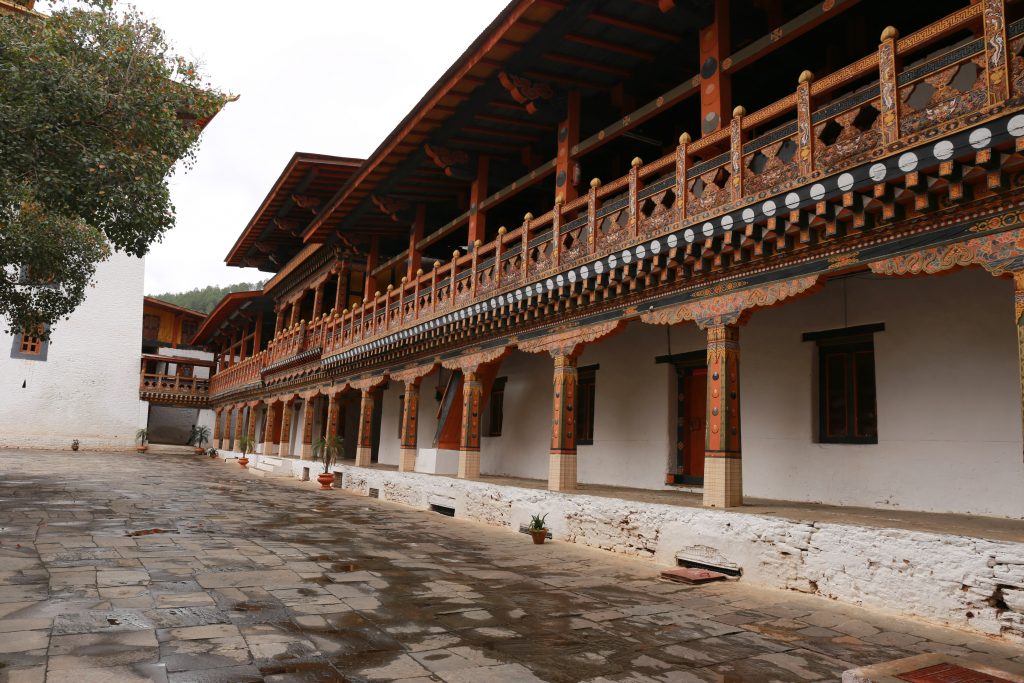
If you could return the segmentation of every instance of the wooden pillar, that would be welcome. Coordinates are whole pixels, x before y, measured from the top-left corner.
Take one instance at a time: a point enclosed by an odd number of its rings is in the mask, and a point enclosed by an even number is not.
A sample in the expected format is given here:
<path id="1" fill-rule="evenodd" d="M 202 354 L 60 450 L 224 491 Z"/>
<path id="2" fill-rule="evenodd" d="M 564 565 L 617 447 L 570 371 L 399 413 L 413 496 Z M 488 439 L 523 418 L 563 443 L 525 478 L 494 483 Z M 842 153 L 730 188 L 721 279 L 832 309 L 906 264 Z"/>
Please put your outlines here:
<path id="1" fill-rule="evenodd" d="M 575 176 L 575 169 L 576 159 L 572 156 L 571 148 L 579 144 L 580 124 L 580 95 L 578 91 L 570 91 L 567 96 L 567 109 L 566 118 L 560 122 L 557 131 L 556 173 L 555 178 L 555 203 L 568 203 L 577 198 L 578 193 L 576 184 L 578 180 Z"/>
<path id="2" fill-rule="evenodd" d="M 485 241 L 486 225 L 486 213 L 478 206 L 488 195 L 489 158 L 485 155 L 479 155 L 477 174 L 471 185 L 470 202 L 468 226 L 468 240 L 467 245 L 474 246 L 477 240 Z"/>
<path id="3" fill-rule="evenodd" d="M 275 419 L 275 406 L 280 404 L 271 402 L 267 404 L 264 413 L 264 421 L 261 446 L 260 451 L 264 454 L 270 454 L 273 450 L 273 426 Z"/>
<path id="4" fill-rule="evenodd" d="M 280 305 L 275 310 L 275 337 L 280 334 L 280 333 L 285 326 L 287 317 L 287 305 Z"/>
<path id="5" fill-rule="evenodd" d="M 373 435 L 373 416 L 375 405 L 374 389 L 363 389 L 361 393 L 360 418 L 358 436 L 358 442 L 355 465 L 359 467 L 368 467 L 372 461 Z"/>
<path id="6" fill-rule="evenodd" d="M 552 424 L 548 484 L 549 490 L 556 491 L 574 490 L 577 486 L 577 452 L 575 427 L 577 380 L 577 369 L 575 356 L 571 354 L 558 354 L 554 359 Z"/>
<path id="7" fill-rule="evenodd" d="M 399 465 L 399 472 L 411 472 L 415 470 L 417 451 L 418 409 L 420 385 L 420 379 L 406 382 L 403 403 L 403 409 L 401 429 L 401 445 Z"/>
<path id="8" fill-rule="evenodd" d="M 314 290 L 314 302 L 311 320 L 314 321 L 320 318 L 322 314 L 323 302 L 323 296 L 325 288 L 325 282 L 323 281 L 317 284 Z"/>
<path id="9" fill-rule="evenodd" d="M 252 447 L 255 448 L 256 430 L 256 405 L 250 405 L 248 413 L 248 423 L 246 433 Z"/>
<path id="10" fill-rule="evenodd" d="M 215 420 L 212 440 L 218 450 L 222 448 L 222 429 L 223 409 L 219 408 L 215 410 Z"/>
<path id="11" fill-rule="evenodd" d="M 724 116 L 731 110 L 731 91 L 730 76 L 722 72 L 721 63 L 729 54 L 729 40 L 730 30 L 728 0 L 715 0 L 715 14 L 713 23 L 699 31 L 699 44 L 701 91 L 701 135 L 707 135 L 720 129 L 727 123 Z"/>
<path id="12" fill-rule="evenodd" d="M 336 292 L 333 311 L 338 314 L 347 307 L 346 295 L 347 291 L 347 283 L 348 273 L 344 261 L 339 267 L 336 279 Z"/>
<path id="13" fill-rule="evenodd" d="M 304 399 L 303 408 L 302 440 L 301 442 L 299 455 L 302 460 L 312 460 L 313 426 L 315 401 L 314 396 Z"/>
<path id="14" fill-rule="evenodd" d="M 740 421 L 739 380 L 739 327 L 735 325 L 719 324 L 707 327 L 707 413 L 703 504 L 707 507 L 731 507 L 743 505 Z"/>
<path id="15" fill-rule="evenodd" d="M 325 437 L 329 438 L 338 434 L 338 423 L 340 395 L 336 393 L 331 393 L 328 397 L 328 410 L 327 423 L 325 429 Z"/>
<path id="16" fill-rule="evenodd" d="M 371 244 L 369 253 L 367 257 L 367 261 L 364 286 L 364 299 L 370 299 L 376 290 L 376 281 L 372 271 L 376 269 L 378 265 L 379 255 L 379 238 L 376 234 L 371 237 Z"/>
<path id="17" fill-rule="evenodd" d="M 294 411 L 293 401 L 285 401 L 282 405 L 282 412 L 281 427 L 277 455 L 282 456 L 290 456 L 290 440 L 292 415 Z"/>
<path id="18" fill-rule="evenodd" d="M 245 407 L 244 404 L 240 404 L 235 407 L 235 421 L 234 438 L 232 442 L 232 450 L 238 449 L 238 443 L 243 435 L 244 411 Z"/>
<path id="19" fill-rule="evenodd" d="M 259 353 L 262 339 L 263 321 L 263 313 L 261 310 L 256 317 L 253 336 L 252 351 L 252 355 L 255 355 Z"/>
<path id="20" fill-rule="evenodd" d="M 425 231 L 425 222 L 426 204 L 421 203 L 416 205 L 416 211 L 415 218 L 410 233 L 408 251 L 407 271 L 406 275 L 407 281 L 412 281 L 422 264 L 422 252 L 416 245 L 423 239 Z"/>
<path id="21" fill-rule="evenodd" d="M 482 385 L 476 371 L 464 372 L 463 383 L 463 397 L 462 416 L 458 465 L 458 478 L 467 479 L 478 479 L 480 475 L 480 408 L 482 392 Z"/>

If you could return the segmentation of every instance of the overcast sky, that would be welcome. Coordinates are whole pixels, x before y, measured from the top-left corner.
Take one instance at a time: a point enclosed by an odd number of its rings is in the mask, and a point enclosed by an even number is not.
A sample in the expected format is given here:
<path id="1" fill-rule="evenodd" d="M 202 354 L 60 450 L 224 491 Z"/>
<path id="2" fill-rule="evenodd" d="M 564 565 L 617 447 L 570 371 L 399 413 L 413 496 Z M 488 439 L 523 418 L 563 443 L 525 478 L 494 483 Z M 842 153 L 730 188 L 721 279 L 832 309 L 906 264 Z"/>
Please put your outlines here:
<path id="1" fill-rule="evenodd" d="M 366 158 L 491 20 L 500 12 L 508 0 L 289 0 L 136 0 L 133 4 L 165 30 L 179 52 L 202 61 L 213 85 L 240 95 L 239 101 L 228 104 L 204 131 L 195 168 L 171 178 L 172 197 L 177 209 L 177 227 L 147 256 L 145 286 L 146 294 L 181 291 L 209 284 L 226 284 L 269 277 L 254 269 L 228 268 L 223 262 L 228 251 L 295 150 Z"/>

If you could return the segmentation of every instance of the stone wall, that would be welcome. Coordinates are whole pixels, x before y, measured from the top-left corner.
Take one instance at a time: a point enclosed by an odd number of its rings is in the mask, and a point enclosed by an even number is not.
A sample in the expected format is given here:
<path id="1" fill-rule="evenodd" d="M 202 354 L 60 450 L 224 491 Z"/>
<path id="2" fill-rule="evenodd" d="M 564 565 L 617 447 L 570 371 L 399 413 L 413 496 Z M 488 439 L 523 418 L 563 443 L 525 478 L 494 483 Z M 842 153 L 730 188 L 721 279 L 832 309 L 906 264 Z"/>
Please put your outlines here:
<path id="1" fill-rule="evenodd" d="M 855 605 L 888 610 L 934 622 L 1024 642 L 1024 544 L 953 535 L 844 524 L 800 521 L 745 513 L 632 502 L 618 499 L 517 488 L 429 475 L 358 468 L 346 465 L 336 469 L 344 473 L 339 488 L 366 495 L 371 487 L 379 490 L 380 498 L 426 510 L 433 503 L 455 508 L 456 516 L 496 526 L 518 528 L 535 513 L 548 513 L 547 521 L 555 540 L 579 543 L 647 560 L 657 565 L 675 565 L 677 555 L 742 569 L 742 580 L 762 586 L 814 594 Z M 311 463 L 295 463 L 296 476 Z"/>

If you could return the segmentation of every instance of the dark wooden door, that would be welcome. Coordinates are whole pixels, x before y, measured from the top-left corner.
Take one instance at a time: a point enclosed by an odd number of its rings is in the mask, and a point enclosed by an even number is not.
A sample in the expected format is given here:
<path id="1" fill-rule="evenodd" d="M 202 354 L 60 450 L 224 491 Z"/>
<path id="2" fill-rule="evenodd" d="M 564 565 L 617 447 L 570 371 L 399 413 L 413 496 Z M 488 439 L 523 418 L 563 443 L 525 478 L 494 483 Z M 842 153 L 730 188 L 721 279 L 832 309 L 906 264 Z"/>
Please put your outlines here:
<path id="1" fill-rule="evenodd" d="M 678 388 L 677 401 L 677 465 L 681 468 L 682 474 L 676 478 L 679 483 L 692 484 L 703 484 L 707 394 L 707 367 L 677 367 Z"/>

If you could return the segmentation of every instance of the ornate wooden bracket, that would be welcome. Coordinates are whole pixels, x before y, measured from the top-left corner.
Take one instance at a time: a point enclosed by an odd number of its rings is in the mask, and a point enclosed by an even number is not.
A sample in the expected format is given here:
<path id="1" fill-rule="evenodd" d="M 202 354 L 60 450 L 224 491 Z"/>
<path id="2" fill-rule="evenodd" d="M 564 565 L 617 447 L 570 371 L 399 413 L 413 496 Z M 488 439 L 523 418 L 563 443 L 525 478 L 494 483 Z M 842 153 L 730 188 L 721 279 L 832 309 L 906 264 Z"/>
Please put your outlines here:
<path id="1" fill-rule="evenodd" d="M 374 389 L 384 383 L 388 376 L 389 375 L 384 374 L 375 377 L 371 377 L 349 382 L 347 386 L 361 391 Z"/>
<path id="2" fill-rule="evenodd" d="M 730 282 L 696 293 L 711 297 L 688 302 L 677 307 L 641 314 L 641 321 L 652 324 L 675 324 L 685 321 L 694 321 L 702 331 L 710 326 L 743 324 L 754 308 L 772 306 L 786 299 L 808 293 L 817 287 L 819 275 L 812 275 L 804 277 L 776 282 L 744 290 L 728 293 L 720 293 L 719 290 L 726 290 Z M 743 286 L 742 281 L 735 286 Z"/>
<path id="3" fill-rule="evenodd" d="M 443 367 L 450 370 L 458 370 L 465 374 L 476 372 L 479 367 L 485 364 L 501 360 L 510 352 L 511 346 L 500 346 L 488 349 L 479 349 L 464 355 L 439 361 Z"/>
<path id="4" fill-rule="evenodd" d="M 618 320 L 599 323 L 582 327 L 561 326 L 554 331 L 541 337 L 517 343 L 517 348 L 521 351 L 529 353 L 548 353 L 554 358 L 569 356 L 574 357 L 581 353 L 585 344 L 595 342 L 617 333 L 624 328 L 624 321 Z"/>
<path id="5" fill-rule="evenodd" d="M 502 71 L 498 76 L 499 82 L 510 94 L 517 103 L 521 104 L 528 113 L 533 114 L 537 111 L 537 101 L 542 100 L 550 100 L 554 95 L 554 90 L 548 85 L 544 83 L 537 83 L 527 78 Z"/>
<path id="6" fill-rule="evenodd" d="M 466 152 L 429 145 L 424 145 L 424 151 L 431 160 L 438 168 L 442 169 L 445 175 L 451 177 L 455 172 L 455 167 L 464 166 L 469 163 L 469 157 Z"/>
<path id="7" fill-rule="evenodd" d="M 310 400 L 314 398 L 319 395 L 325 395 L 325 392 L 319 386 L 298 394 L 303 400 Z"/>
<path id="8" fill-rule="evenodd" d="M 279 217 L 277 217 L 272 220 L 278 229 L 293 236 L 298 236 L 302 224 L 298 220 Z"/>
<path id="9" fill-rule="evenodd" d="M 312 196 L 297 194 L 292 194 L 291 198 L 294 203 L 301 208 L 310 210 L 313 214 L 317 214 L 321 203 L 321 199 Z"/>
<path id="10" fill-rule="evenodd" d="M 396 198 L 371 194 L 371 200 L 377 208 L 395 222 L 399 222 L 398 212 L 408 209 L 410 205 L 408 201 Z"/>
<path id="11" fill-rule="evenodd" d="M 431 363 L 418 365 L 413 367 L 390 373 L 390 379 L 408 384 L 416 381 L 433 371 L 438 363 L 437 359 L 430 362 Z"/>

